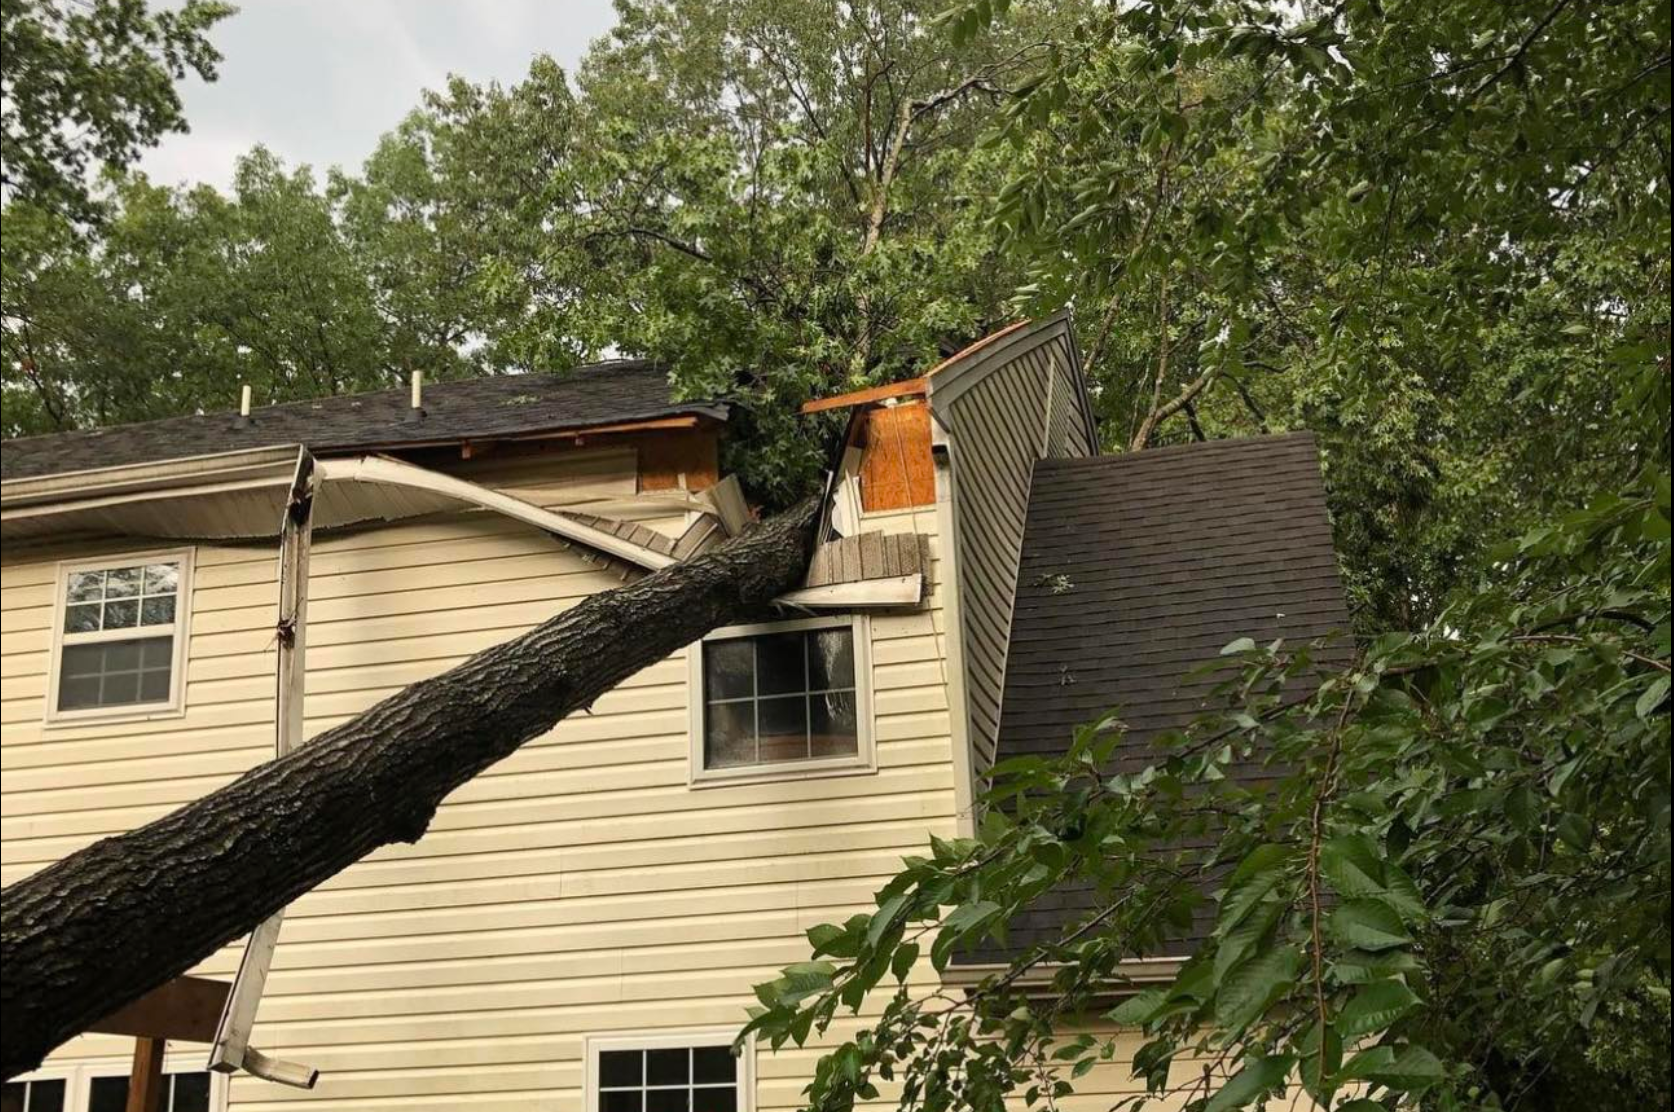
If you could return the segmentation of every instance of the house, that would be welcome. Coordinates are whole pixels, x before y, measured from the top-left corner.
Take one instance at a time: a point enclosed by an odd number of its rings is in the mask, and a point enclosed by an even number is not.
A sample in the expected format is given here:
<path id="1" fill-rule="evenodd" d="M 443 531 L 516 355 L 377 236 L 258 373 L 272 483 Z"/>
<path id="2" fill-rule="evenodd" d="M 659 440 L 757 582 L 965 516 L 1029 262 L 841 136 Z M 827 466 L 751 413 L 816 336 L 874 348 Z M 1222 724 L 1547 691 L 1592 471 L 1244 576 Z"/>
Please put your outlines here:
<path id="1" fill-rule="evenodd" d="M 1190 669 L 1236 636 L 1312 638 L 1346 625 L 1314 444 L 1297 435 L 1103 457 L 1067 319 L 1061 315 L 1001 331 L 909 382 L 811 404 L 849 417 L 808 582 L 781 599 L 773 621 L 724 630 L 643 672 L 450 796 L 420 843 L 386 848 L 307 894 L 285 913 L 266 976 L 239 972 L 242 942 L 197 970 L 221 995 L 260 1009 L 216 1051 L 232 1072 L 210 1071 L 204 1042 L 167 1043 L 161 1108 L 544 1108 L 581 1112 L 764 1112 L 795 1107 L 818 1050 L 727 1054 L 754 985 L 806 955 L 805 929 L 865 909 L 903 855 L 971 827 L 977 784 L 998 756 L 1064 745 L 1071 727 L 1121 702 L 1142 734 L 1191 714 L 1203 697 Z M 717 465 L 729 407 L 672 400 L 661 368 L 627 360 L 553 376 L 525 374 L 6 442 L 0 472 L 3 633 L 0 858 L 5 883 L 205 793 L 273 754 L 276 736 L 314 734 L 585 597 L 717 543 L 746 524 L 741 495 Z M 118 1016 L 4 1089 L 6 1112 L 122 1108 L 137 1044 Z M 312 1090 L 261 1079 L 296 1066 L 321 1071 Z M 1132 1090 L 1124 1069 L 1095 1071 L 1096 1097 Z M 1078 910 L 1069 892 L 1031 924 L 1047 931 Z M 286 512 L 300 483 L 313 492 L 305 528 Z M 949 975 L 970 976 L 1002 953 L 975 953 Z"/>

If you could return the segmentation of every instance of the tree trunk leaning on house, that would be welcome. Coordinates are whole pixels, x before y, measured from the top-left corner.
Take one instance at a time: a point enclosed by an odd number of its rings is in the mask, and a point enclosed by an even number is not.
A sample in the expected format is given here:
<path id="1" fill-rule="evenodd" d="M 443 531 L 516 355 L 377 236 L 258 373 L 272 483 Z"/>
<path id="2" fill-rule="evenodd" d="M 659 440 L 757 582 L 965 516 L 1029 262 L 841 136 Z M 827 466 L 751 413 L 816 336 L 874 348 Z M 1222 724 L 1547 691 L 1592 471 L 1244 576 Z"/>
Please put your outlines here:
<path id="1" fill-rule="evenodd" d="M 640 670 L 721 626 L 754 613 L 801 580 L 807 565 L 815 506 L 810 500 L 708 554 L 591 598 L 516 639 L 487 650 L 439 676 L 415 684 L 288 754 L 141 828 L 94 844 L 3 890 L 0 913 L 0 1071 L 7 1080 L 39 1065 L 46 1054 L 102 1017 L 186 970 L 328 878 L 385 844 L 418 840 L 445 795 Z"/>

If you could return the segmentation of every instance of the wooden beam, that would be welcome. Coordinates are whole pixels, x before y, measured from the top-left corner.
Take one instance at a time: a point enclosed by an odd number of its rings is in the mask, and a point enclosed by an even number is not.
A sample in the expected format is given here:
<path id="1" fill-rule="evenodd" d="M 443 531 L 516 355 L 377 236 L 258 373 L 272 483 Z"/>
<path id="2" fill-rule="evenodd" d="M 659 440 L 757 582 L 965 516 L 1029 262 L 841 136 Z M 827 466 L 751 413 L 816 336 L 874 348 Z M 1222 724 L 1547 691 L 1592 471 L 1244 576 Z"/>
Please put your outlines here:
<path id="1" fill-rule="evenodd" d="M 207 1043 L 212 1041 L 230 989 L 228 982 L 191 976 L 181 976 L 162 985 L 92 1025 L 88 1031 L 95 1033 Z"/>
<path id="2" fill-rule="evenodd" d="M 125 1112 L 163 1112 L 163 1098 L 167 1080 L 162 1072 L 167 1040 L 159 1038 L 141 1037 L 136 1040 L 125 1108 Z"/>
<path id="3" fill-rule="evenodd" d="M 896 577 L 862 580 L 802 588 L 782 595 L 774 600 L 775 604 L 815 609 L 831 609 L 844 610 L 874 607 L 897 607 L 916 606 L 923 601 L 925 590 L 925 578 L 920 572 Z"/>
<path id="4" fill-rule="evenodd" d="M 275 747 L 280 758 L 298 747 L 304 739 L 304 720 L 306 624 L 313 507 L 318 469 L 312 456 L 305 447 L 300 450 L 280 528 L 278 617 L 275 637 L 277 648 Z M 209 1067 L 226 1073 L 241 1068 L 271 1080 L 301 1087 L 312 1087 L 318 1071 L 266 1058 L 248 1045 L 283 920 L 282 909 L 260 923 L 250 936 L 215 1032 Z"/>
<path id="5" fill-rule="evenodd" d="M 801 408 L 800 413 L 809 414 L 875 403 L 886 399 L 925 394 L 927 387 L 926 378 L 920 377 L 807 402 Z"/>

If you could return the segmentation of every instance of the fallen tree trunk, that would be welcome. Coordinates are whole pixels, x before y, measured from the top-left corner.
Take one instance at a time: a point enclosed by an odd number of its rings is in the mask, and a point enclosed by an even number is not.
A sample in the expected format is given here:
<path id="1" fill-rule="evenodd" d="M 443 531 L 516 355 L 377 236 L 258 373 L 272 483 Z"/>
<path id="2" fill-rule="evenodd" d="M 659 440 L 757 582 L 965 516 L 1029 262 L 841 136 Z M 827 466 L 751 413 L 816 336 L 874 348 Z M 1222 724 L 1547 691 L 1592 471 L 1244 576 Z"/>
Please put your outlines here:
<path id="1" fill-rule="evenodd" d="M 706 555 L 589 599 L 528 633 L 402 691 L 283 757 L 259 766 L 225 787 L 134 831 L 100 841 L 0 892 L 0 1071 L 7 1080 L 38 1065 L 49 1051 L 109 1013 L 183 972 L 325 880 L 385 844 L 418 840 L 446 794 L 640 670 L 717 628 L 757 611 L 800 581 L 807 565 L 814 506 L 810 501 Z"/>

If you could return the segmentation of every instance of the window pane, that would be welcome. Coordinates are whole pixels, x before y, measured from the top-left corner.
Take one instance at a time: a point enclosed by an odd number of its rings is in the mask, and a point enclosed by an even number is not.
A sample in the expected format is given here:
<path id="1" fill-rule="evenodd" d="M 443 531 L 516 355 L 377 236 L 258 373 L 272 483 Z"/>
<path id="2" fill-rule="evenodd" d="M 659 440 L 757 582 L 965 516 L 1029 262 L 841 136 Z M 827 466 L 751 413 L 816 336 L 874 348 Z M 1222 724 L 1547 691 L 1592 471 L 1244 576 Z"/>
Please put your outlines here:
<path id="1" fill-rule="evenodd" d="M 153 564 L 144 569 L 144 591 L 145 595 L 169 594 L 176 593 L 178 586 L 178 564 Z"/>
<path id="2" fill-rule="evenodd" d="M 168 1112 L 209 1112 L 210 1080 L 208 1072 L 179 1073 L 172 1075 L 172 1102 L 168 1107 Z"/>
<path id="3" fill-rule="evenodd" d="M 67 1081 L 62 1079 L 32 1081 L 29 1088 L 29 1112 L 62 1112 L 66 1099 Z"/>
<path id="4" fill-rule="evenodd" d="M 647 1051 L 647 1085 L 683 1085 L 689 1083 L 689 1048 L 682 1047 L 677 1049 L 656 1049 Z"/>
<path id="5" fill-rule="evenodd" d="M 858 751 L 858 740 L 855 696 L 853 692 L 831 692 L 810 696 L 811 729 L 810 746 L 811 756 L 816 758 L 855 755 Z"/>
<path id="6" fill-rule="evenodd" d="M 69 605 L 66 610 L 65 633 L 79 633 L 97 631 L 100 627 L 100 606 L 97 602 L 91 604 Z"/>
<path id="7" fill-rule="evenodd" d="M 78 602 L 97 601 L 102 597 L 105 572 L 101 571 L 74 572 L 68 577 L 67 590 L 67 601 L 73 603 Z"/>
<path id="8" fill-rule="evenodd" d="M 640 1086 L 643 1080 L 642 1067 L 642 1052 L 637 1050 L 629 1051 L 601 1051 L 599 1056 L 600 1082 L 600 1087 Z"/>
<path id="9" fill-rule="evenodd" d="M 105 591 L 106 598 L 127 598 L 139 595 L 141 587 L 143 568 L 135 567 L 111 569 L 106 572 Z"/>
<path id="10" fill-rule="evenodd" d="M 691 1089 L 682 1087 L 666 1089 L 651 1089 L 646 1092 L 645 1112 L 688 1112 Z"/>
<path id="11" fill-rule="evenodd" d="M 600 1112 L 642 1112 L 642 1093 L 637 1090 L 604 1090 L 599 1093 Z"/>
<path id="12" fill-rule="evenodd" d="M 58 710 L 69 710 L 100 706 L 101 681 L 97 675 L 88 677 L 65 677 L 60 680 Z"/>
<path id="13" fill-rule="evenodd" d="M 166 636 L 105 643 L 66 645 L 60 659 L 58 709 L 65 710 L 168 701 L 171 674 L 173 638 Z"/>
<path id="14" fill-rule="evenodd" d="M 755 704 L 750 701 L 733 703 L 708 704 L 705 715 L 705 766 L 711 768 L 731 767 L 756 762 L 756 752 L 754 726 Z"/>
<path id="15" fill-rule="evenodd" d="M 711 700 L 752 696 L 754 692 L 754 648 L 749 638 L 704 643 L 705 697 Z"/>
<path id="16" fill-rule="evenodd" d="M 135 671 L 108 672 L 103 678 L 103 685 L 100 697 L 100 705 L 106 706 L 134 704 L 140 702 L 139 689 L 139 673 Z"/>
<path id="17" fill-rule="evenodd" d="M 144 671 L 140 675 L 139 692 L 138 701 L 148 703 L 168 701 L 170 695 L 171 675 L 169 669 Z"/>
<path id="18" fill-rule="evenodd" d="M 810 636 L 809 653 L 810 690 L 817 691 L 836 688 L 851 688 L 855 686 L 852 631 L 846 629 L 819 630 Z"/>
<path id="19" fill-rule="evenodd" d="M 731 1083 L 735 1081 L 737 1060 L 728 1046 L 710 1046 L 694 1048 L 694 1081 L 699 1084 Z"/>
<path id="20" fill-rule="evenodd" d="M 713 1088 L 699 1088 L 692 1090 L 693 1100 L 692 1112 L 737 1112 L 737 1091 L 735 1086 Z"/>
<path id="21" fill-rule="evenodd" d="M 141 666 L 142 641 L 117 641 L 102 645 L 103 653 L 101 668 L 107 673 L 115 671 L 137 671 Z"/>
<path id="22" fill-rule="evenodd" d="M 106 1076 L 92 1078 L 87 1112 L 125 1112 L 128 1089 L 128 1078 L 124 1076 Z"/>
<path id="23" fill-rule="evenodd" d="M 7 1082 L 0 1089 L 0 1112 L 24 1112 L 24 1102 L 26 1091 L 26 1083 L 18 1082 Z"/>
<path id="24" fill-rule="evenodd" d="M 148 597 L 143 600 L 141 608 L 141 624 L 146 625 L 171 624 L 174 620 L 176 598 L 172 594 L 159 597 Z"/>
<path id="25" fill-rule="evenodd" d="M 771 634 L 755 638 L 758 694 L 765 695 L 806 691 L 805 634 L 797 633 Z"/>
<path id="26" fill-rule="evenodd" d="M 153 670 L 160 669 L 166 670 L 172 668 L 173 654 L 173 638 L 168 636 L 145 638 L 136 642 L 141 649 L 139 666 L 143 669 Z"/>
<path id="27" fill-rule="evenodd" d="M 122 599 L 124 600 L 107 601 L 104 605 L 103 629 L 123 629 L 135 627 L 138 623 L 139 605 L 137 599 Z"/>
<path id="28" fill-rule="evenodd" d="M 807 697 L 797 696 L 761 700 L 759 704 L 760 758 L 763 763 L 804 759 L 808 756 L 807 735 Z"/>

